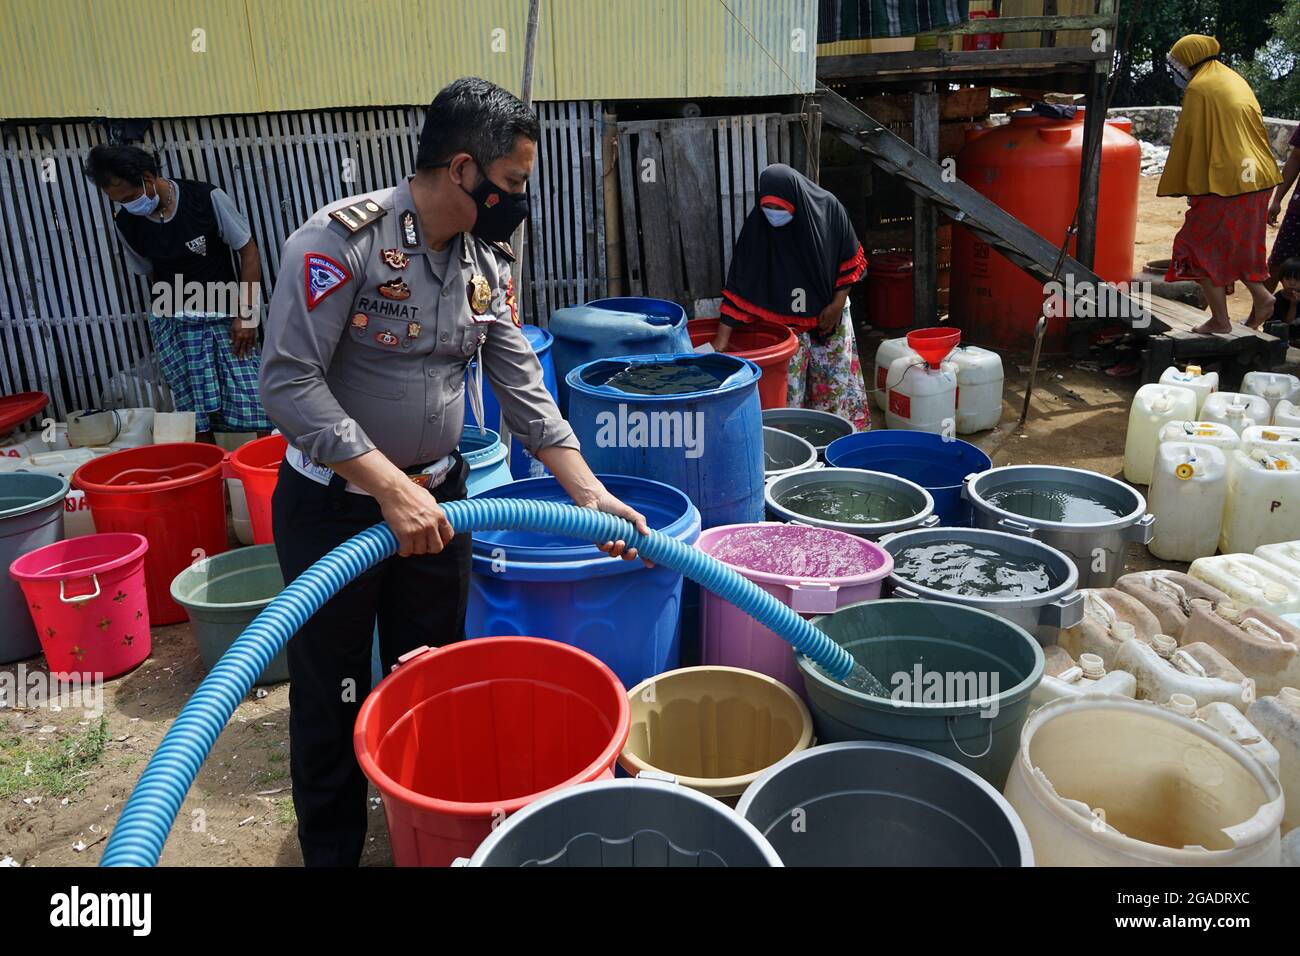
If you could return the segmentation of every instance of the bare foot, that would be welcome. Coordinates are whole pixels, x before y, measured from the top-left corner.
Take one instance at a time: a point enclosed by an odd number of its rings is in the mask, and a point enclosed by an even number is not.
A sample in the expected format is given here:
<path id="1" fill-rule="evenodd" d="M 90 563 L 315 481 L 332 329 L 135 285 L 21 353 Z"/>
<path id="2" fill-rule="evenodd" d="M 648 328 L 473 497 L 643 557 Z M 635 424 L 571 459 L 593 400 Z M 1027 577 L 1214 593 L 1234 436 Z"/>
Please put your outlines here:
<path id="1" fill-rule="evenodd" d="M 1222 334 L 1229 333 L 1233 330 L 1230 321 L 1212 318 L 1191 330 L 1195 333 L 1200 334 Z"/>

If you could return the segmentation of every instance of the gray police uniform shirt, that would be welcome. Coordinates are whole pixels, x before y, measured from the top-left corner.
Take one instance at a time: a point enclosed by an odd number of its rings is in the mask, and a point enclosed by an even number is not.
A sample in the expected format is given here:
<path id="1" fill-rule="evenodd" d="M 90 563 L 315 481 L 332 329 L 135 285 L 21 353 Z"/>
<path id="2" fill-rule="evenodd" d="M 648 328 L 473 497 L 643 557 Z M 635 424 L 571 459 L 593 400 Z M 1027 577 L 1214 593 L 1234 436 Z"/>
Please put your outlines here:
<path id="1" fill-rule="evenodd" d="M 519 326 L 507 251 L 466 233 L 454 237 L 443 275 L 422 232 L 407 180 L 398 186 L 346 199 L 322 208 L 286 240 L 276 285 L 266 315 L 259 391 L 267 412 L 289 441 L 319 465 L 350 460 L 377 448 L 399 468 L 428 464 L 457 448 L 464 423 L 465 369 L 478 352 L 511 432 L 532 452 L 554 446 L 578 449 L 579 443 L 545 387 L 541 365 Z"/>

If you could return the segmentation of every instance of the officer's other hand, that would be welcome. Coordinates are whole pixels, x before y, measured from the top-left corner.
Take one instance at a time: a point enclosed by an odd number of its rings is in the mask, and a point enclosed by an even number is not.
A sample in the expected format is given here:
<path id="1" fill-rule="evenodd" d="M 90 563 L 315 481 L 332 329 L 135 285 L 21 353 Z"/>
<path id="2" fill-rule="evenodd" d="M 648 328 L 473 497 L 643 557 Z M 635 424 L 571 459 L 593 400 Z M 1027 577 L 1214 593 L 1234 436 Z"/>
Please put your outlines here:
<path id="1" fill-rule="evenodd" d="M 649 534 L 649 528 L 643 515 L 602 488 L 591 501 L 584 503 L 584 506 L 622 518 L 630 522 L 640 534 Z M 596 545 L 601 551 L 615 557 L 621 557 L 625 560 L 635 560 L 638 554 L 635 548 L 628 547 L 625 540 L 615 540 Z M 653 563 L 643 559 L 643 563 L 648 567 L 653 567 Z"/>
<path id="2" fill-rule="evenodd" d="M 256 327 L 251 323 L 247 323 L 239 318 L 235 318 L 232 323 L 231 338 L 232 350 L 236 358 L 243 359 L 251 353 L 256 343 Z"/>
<path id="3" fill-rule="evenodd" d="M 443 510 L 428 490 L 406 479 L 398 483 L 380 502 L 383 517 L 399 541 L 399 556 L 437 554 L 451 541 L 455 533 Z"/>

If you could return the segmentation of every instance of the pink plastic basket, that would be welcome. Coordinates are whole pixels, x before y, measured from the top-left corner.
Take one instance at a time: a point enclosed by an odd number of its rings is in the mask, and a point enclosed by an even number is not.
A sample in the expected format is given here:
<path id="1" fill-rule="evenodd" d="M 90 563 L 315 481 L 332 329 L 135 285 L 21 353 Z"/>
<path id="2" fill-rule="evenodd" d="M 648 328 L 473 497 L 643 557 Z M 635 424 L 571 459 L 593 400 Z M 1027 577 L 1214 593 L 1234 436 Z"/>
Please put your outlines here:
<path id="1" fill-rule="evenodd" d="M 20 583 L 52 673 L 109 679 L 129 671 L 148 657 L 151 649 L 150 623 L 145 583 L 144 561 L 149 542 L 140 534 L 122 532 L 88 535 L 50 544 L 18 558 L 10 565 L 10 575 Z"/>

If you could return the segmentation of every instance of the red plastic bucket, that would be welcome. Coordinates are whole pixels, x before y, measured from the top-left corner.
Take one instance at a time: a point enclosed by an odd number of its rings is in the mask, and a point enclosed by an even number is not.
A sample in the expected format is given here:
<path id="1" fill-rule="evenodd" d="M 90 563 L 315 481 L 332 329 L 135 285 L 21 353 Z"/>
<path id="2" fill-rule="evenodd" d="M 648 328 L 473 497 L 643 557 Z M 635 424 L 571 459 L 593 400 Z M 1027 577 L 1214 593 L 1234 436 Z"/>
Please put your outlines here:
<path id="1" fill-rule="evenodd" d="M 150 545 L 140 533 L 109 533 L 83 536 L 47 545 L 14 560 L 9 572 L 20 584 L 52 673 L 109 679 L 127 672 L 147 658 L 151 650 L 150 621 L 145 582 L 145 557 Z"/>
<path id="2" fill-rule="evenodd" d="M 611 670 L 592 655 L 568 645 L 530 637 L 489 637 L 455 643 L 439 649 L 420 648 L 402 657 L 399 666 L 370 693 L 358 713 L 353 745 L 362 770 L 383 796 L 394 861 L 398 866 L 446 866 L 459 856 L 468 857 L 499 821 L 542 795 L 567 786 L 613 776 L 613 766 L 629 733 L 630 711 L 625 689 Z"/>
<path id="3" fill-rule="evenodd" d="M 170 598 L 171 580 L 196 559 L 228 551 L 222 466 L 225 452 L 215 445 L 196 443 L 174 443 L 123 450 L 86 462 L 73 473 L 72 486 L 84 491 L 97 532 L 126 532 L 142 534 L 149 542 L 145 568 L 150 618 L 155 626 L 180 622 L 188 619 L 185 610 Z"/>
<path id="4" fill-rule="evenodd" d="M 733 329 L 728 353 L 754 362 L 763 371 L 758 385 L 761 409 L 787 407 L 788 366 L 799 345 L 797 336 L 787 327 L 774 323 L 756 321 Z M 688 330 L 693 346 L 711 342 L 717 333 L 719 318 L 698 318 L 688 322 Z"/>
<path id="5" fill-rule="evenodd" d="M 282 435 L 272 435 L 249 442 L 235 450 L 228 459 L 225 477 L 241 480 L 244 488 L 255 544 L 273 544 L 272 517 L 272 497 L 278 480 L 279 466 L 286 453 L 287 441 Z"/>
<path id="6" fill-rule="evenodd" d="M 865 318 L 876 328 L 891 329 L 910 327 L 913 321 L 913 261 L 909 255 L 898 253 L 885 253 L 870 256 L 867 279 L 868 312 Z"/>

